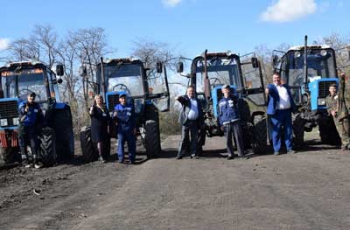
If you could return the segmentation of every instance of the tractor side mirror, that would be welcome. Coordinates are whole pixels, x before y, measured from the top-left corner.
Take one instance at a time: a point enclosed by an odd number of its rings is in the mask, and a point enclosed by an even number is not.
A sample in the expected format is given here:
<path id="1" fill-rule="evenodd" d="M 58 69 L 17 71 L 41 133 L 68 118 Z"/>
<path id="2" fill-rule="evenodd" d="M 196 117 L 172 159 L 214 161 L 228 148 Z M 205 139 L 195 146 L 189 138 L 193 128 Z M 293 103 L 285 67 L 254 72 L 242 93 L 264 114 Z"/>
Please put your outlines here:
<path id="1" fill-rule="evenodd" d="M 277 55 L 273 55 L 272 59 L 272 63 L 274 68 L 278 68 L 277 67 L 279 61 L 279 57 Z"/>
<path id="2" fill-rule="evenodd" d="M 257 58 L 256 57 L 252 57 L 251 59 L 252 67 L 254 68 L 258 68 L 259 66 L 259 62 Z"/>
<path id="3" fill-rule="evenodd" d="M 156 65 L 157 73 L 162 73 L 163 69 L 163 66 L 161 62 L 157 62 Z"/>
<path id="4" fill-rule="evenodd" d="M 184 66 L 183 62 L 178 62 L 176 66 L 176 69 L 178 73 L 182 73 L 184 68 Z"/>
<path id="5" fill-rule="evenodd" d="M 78 71 L 79 75 L 79 76 L 84 77 L 86 77 L 87 74 L 87 70 L 85 66 L 80 66 Z"/>
<path id="6" fill-rule="evenodd" d="M 65 75 L 64 74 L 64 69 L 63 65 L 59 64 L 57 65 L 56 66 L 56 75 L 61 76 Z"/>

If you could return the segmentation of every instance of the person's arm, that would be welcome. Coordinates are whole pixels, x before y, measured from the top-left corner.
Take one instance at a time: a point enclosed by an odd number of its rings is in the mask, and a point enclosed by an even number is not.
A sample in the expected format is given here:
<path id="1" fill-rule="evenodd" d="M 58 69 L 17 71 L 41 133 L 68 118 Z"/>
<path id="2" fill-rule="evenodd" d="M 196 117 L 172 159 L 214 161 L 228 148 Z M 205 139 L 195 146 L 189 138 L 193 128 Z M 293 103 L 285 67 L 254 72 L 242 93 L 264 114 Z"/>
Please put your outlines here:
<path id="1" fill-rule="evenodd" d="M 187 103 L 187 101 L 185 97 L 186 96 L 177 96 L 175 99 L 181 103 L 183 105 Z"/>
<path id="2" fill-rule="evenodd" d="M 19 112 L 19 120 L 22 122 L 25 120 L 28 109 L 27 103 L 24 103 L 20 105 Z"/>

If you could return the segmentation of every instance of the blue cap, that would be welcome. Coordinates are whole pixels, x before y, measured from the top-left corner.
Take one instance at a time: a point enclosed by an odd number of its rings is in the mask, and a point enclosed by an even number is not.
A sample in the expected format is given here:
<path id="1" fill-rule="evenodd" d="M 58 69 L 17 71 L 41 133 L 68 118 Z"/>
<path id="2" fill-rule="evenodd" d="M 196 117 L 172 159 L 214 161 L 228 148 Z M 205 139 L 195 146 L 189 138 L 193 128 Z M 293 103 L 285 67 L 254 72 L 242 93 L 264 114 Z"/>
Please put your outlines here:
<path id="1" fill-rule="evenodd" d="M 119 92 L 119 97 L 123 97 L 127 96 L 125 92 L 121 92 L 120 94 Z"/>

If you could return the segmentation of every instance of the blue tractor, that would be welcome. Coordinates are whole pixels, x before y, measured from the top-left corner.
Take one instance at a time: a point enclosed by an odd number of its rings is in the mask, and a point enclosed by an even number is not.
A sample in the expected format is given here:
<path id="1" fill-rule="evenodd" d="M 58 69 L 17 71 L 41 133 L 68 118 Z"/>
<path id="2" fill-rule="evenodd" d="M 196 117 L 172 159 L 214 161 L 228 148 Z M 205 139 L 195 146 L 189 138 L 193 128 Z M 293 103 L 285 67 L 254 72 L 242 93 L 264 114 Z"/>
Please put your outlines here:
<path id="1" fill-rule="evenodd" d="M 293 135 L 294 147 L 298 149 L 302 148 L 304 144 L 304 132 L 311 132 L 313 128 L 318 126 L 321 142 L 327 144 L 340 145 L 340 138 L 335 127 L 333 120 L 328 114 L 326 110 L 326 98 L 329 93 L 329 86 L 332 84 L 339 84 L 337 74 L 336 55 L 334 49 L 327 45 L 307 45 L 307 36 L 305 36 L 305 42 L 304 46 L 291 47 L 287 52 L 273 51 L 273 62 L 274 70 L 281 74 L 282 81 L 290 86 L 293 98 L 298 108 L 298 112 L 293 115 Z"/>
<path id="2" fill-rule="evenodd" d="M 243 56 L 239 56 L 230 52 L 224 53 L 208 53 L 206 49 L 203 54 L 193 59 L 191 63 L 191 70 L 190 74 L 186 75 L 189 79 L 189 83 L 195 87 L 198 99 L 201 101 L 204 112 L 204 118 L 205 128 L 200 130 L 199 139 L 199 144 L 204 145 L 206 136 L 210 137 L 215 136 L 222 136 L 223 133 L 218 125 L 218 103 L 222 97 L 221 87 L 226 84 L 230 86 L 235 92 L 239 99 L 238 105 L 245 142 L 245 148 L 253 148 L 254 153 L 265 153 L 267 144 L 267 136 L 266 117 L 264 109 L 266 102 L 263 79 L 260 64 L 254 54 Z M 184 66 L 183 62 L 178 62 L 177 72 L 182 73 Z"/>
<path id="3" fill-rule="evenodd" d="M 156 68 L 152 69 L 146 68 L 142 60 L 125 58 L 104 60 L 101 57 L 101 62 L 97 65 L 96 74 L 96 82 L 94 82 L 95 93 L 100 94 L 104 97 L 106 105 L 112 116 L 113 109 L 119 102 L 119 96 L 122 92 L 127 94 L 127 100 L 134 104 L 138 133 L 146 150 L 148 159 L 157 157 L 161 155 L 161 144 L 159 122 L 159 112 L 164 112 L 169 111 L 170 99 L 166 68 L 159 61 L 156 65 Z M 80 136 L 81 145 L 83 157 L 85 161 L 90 162 L 96 160 L 98 157 L 95 144 L 91 142 L 91 128 L 88 126 L 82 128 Z M 105 142 L 104 157 L 108 158 L 110 154 L 110 137 Z M 116 132 L 112 123 L 111 137 L 115 137 Z M 84 77 L 87 71 L 83 70 L 81 75 Z"/>
<path id="4" fill-rule="evenodd" d="M 46 65 L 41 62 L 14 62 L 0 67 L 0 158 L 5 164 L 20 160 L 18 135 L 19 117 L 19 106 L 21 102 L 26 100 L 29 93 L 36 92 L 36 102 L 40 104 L 44 114 L 43 126 L 40 127 L 39 134 L 38 152 L 39 158 L 44 166 L 50 166 L 56 163 L 57 159 L 65 159 L 74 156 L 74 140 L 71 111 L 70 106 L 66 103 L 61 102 L 57 84 L 63 81 L 57 78 L 55 73 L 49 69 Z M 56 74 L 62 77 L 63 73 L 63 65 L 56 65 Z"/>

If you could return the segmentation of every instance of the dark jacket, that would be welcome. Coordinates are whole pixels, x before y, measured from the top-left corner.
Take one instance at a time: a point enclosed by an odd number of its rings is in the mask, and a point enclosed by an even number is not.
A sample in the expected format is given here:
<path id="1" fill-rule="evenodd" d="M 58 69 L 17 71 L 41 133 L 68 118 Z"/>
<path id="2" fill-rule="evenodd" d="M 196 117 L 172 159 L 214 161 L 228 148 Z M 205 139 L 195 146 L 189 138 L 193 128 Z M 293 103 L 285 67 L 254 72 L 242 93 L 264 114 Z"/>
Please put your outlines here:
<path id="1" fill-rule="evenodd" d="M 40 105 L 34 102 L 35 103 L 30 104 L 26 102 L 22 102 L 19 107 L 19 120 L 21 125 L 24 126 L 33 126 L 41 122 L 42 122 L 43 118 L 42 109 L 41 111 Z M 25 108 L 28 107 L 28 111 L 26 113 Z"/>
<path id="2" fill-rule="evenodd" d="M 182 104 L 182 109 L 179 116 L 179 120 L 178 120 L 181 125 L 186 125 L 188 122 L 188 116 L 190 109 L 191 105 L 190 98 L 186 95 L 178 97 L 178 101 Z M 193 98 L 197 101 L 198 109 L 198 116 L 197 121 L 199 122 L 198 125 L 202 125 L 203 123 L 203 112 L 200 101 L 196 98 Z"/>
<path id="3" fill-rule="evenodd" d="M 266 87 L 269 89 L 268 103 L 267 108 L 267 114 L 270 115 L 274 115 L 276 111 L 278 108 L 280 98 L 278 92 L 277 88 L 274 84 L 270 84 Z M 287 84 L 282 84 L 283 87 L 285 87 L 289 96 L 291 105 L 291 111 L 295 111 L 296 107 L 293 99 L 291 95 L 290 89 Z"/>
<path id="4" fill-rule="evenodd" d="M 227 98 L 223 97 L 219 102 L 219 114 L 218 116 L 219 120 L 219 125 L 222 126 L 224 122 L 226 122 L 234 120 L 239 119 L 238 109 L 237 105 L 238 103 L 238 99 L 236 96 L 232 95 L 231 95 Z"/>
<path id="5" fill-rule="evenodd" d="M 118 130 L 133 130 L 136 126 L 135 121 L 134 106 L 131 104 L 127 104 L 129 103 L 125 104 L 127 105 L 117 104 L 113 110 L 117 112 L 117 116 L 114 118 L 117 120 L 118 126 Z"/>

